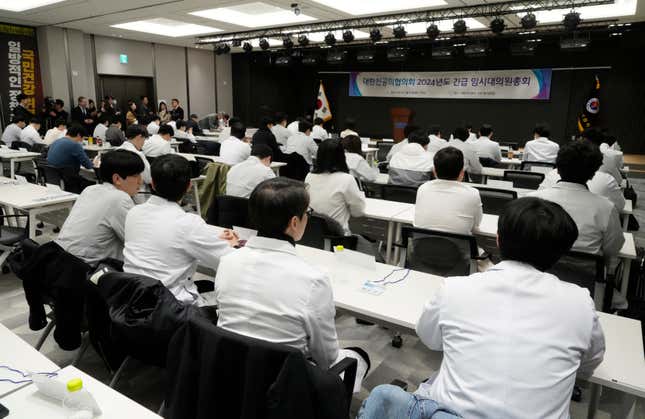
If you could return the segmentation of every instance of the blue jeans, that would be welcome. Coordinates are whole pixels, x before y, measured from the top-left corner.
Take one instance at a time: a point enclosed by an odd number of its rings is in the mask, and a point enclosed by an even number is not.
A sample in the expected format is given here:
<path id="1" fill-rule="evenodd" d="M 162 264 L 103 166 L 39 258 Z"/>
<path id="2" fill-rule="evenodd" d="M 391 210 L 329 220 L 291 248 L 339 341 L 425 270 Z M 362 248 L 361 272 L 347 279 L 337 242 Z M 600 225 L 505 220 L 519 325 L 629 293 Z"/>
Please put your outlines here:
<path id="1" fill-rule="evenodd" d="M 399 387 L 391 385 L 379 385 L 373 389 L 368 398 L 364 401 L 358 414 L 357 419 L 457 419 L 461 417 L 436 402 L 405 391 Z"/>

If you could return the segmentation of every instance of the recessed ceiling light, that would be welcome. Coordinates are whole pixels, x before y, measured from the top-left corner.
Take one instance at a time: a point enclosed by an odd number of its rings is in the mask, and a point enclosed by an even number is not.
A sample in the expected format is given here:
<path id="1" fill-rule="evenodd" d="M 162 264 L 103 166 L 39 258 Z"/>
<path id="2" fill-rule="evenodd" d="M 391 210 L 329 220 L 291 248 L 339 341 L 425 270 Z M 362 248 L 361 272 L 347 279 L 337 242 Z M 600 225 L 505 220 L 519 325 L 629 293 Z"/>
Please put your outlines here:
<path id="1" fill-rule="evenodd" d="M 65 0 L 22 0 L 18 1 L 14 0 L 0 0 L 0 10 L 6 10 L 14 12 L 19 12 L 49 5 L 62 2 Z"/>
<path id="2" fill-rule="evenodd" d="M 637 0 L 617 0 L 612 4 L 577 7 L 574 11 L 580 13 L 581 20 L 605 19 L 614 17 L 631 16 L 636 14 Z M 534 13 L 539 24 L 547 23 L 562 22 L 564 15 L 572 10 L 568 8 L 566 9 L 558 9 L 546 11 L 535 11 Z M 526 13 L 518 13 L 521 18 Z"/>
<path id="3" fill-rule="evenodd" d="M 180 37 L 217 32 L 221 32 L 221 29 L 168 19 L 162 18 L 151 19 L 124 23 L 110 26 L 117 28 L 166 36 L 173 37 Z"/>
<path id="4" fill-rule="evenodd" d="M 201 17 L 247 27 L 262 27 L 303 22 L 316 20 L 316 18 L 302 14 L 296 15 L 293 11 L 280 8 L 275 6 L 260 2 L 255 2 L 234 6 L 204 10 L 192 12 L 189 14 Z"/>
<path id="5" fill-rule="evenodd" d="M 324 42 L 326 35 L 330 33 L 334 35 L 336 39 L 343 39 L 343 30 L 337 30 L 335 31 L 329 31 L 315 32 L 307 34 L 307 36 L 311 42 Z M 354 39 L 369 39 L 369 34 L 365 32 L 358 30 L 352 30 L 354 35 Z"/>
<path id="6" fill-rule="evenodd" d="M 408 34 L 408 35 L 419 34 L 425 34 L 427 30 L 429 23 L 423 22 L 416 23 L 403 24 Z M 449 20 L 443 20 L 434 22 L 438 27 L 441 32 L 454 32 L 453 26 L 455 21 L 459 19 L 451 19 Z M 486 26 L 477 20 L 473 18 L 466 18 L 462 20 L 464 20 L 469 30 L 475 29 L 484 29 Z"/>
<path id="7" fill-rule="evenodd" d="M 447 3 L 443 0 L 400 0 L 396 1 L 386 0 L 349 0 L 312 0 L 318 3 L 333 8 L 352 15 L 378 14 L 379 13 L 413 9 L 417 9 L 441 6 Z"/>

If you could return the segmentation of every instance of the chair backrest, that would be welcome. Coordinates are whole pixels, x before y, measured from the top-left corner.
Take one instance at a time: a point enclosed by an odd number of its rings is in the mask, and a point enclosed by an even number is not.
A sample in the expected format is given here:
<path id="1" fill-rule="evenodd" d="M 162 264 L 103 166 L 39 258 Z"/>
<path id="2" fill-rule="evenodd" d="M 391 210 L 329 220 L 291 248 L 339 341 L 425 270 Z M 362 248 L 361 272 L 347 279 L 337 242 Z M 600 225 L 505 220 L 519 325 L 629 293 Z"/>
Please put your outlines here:
<path id="1" fill-rule="evenodd" d="M 402 244 L 405 255 L 405 267 L 411 269 L 442 276 L 467 276 L 476 269 L 472 259 L 478 255 L 478 247 L 474 236 L 457 234 L 411 227 L 402 227 Z"/>
<path id="2" fill-rule="evenodd" d="M 396 185 L 383 185 L 382 191 L 383 193 L 383 199 L 392 201 L 415 204 L 416 202 L 417 187 L 404 186 Z"/>
<path id="3" fill-rule="evenodd" d="M 197 140 L 196 149 L 196 154 L 201 154 L 205 155 L 218 156 L 220 155 L 221 144 L 217 142 L 211 141 L 203 141 Z"/>
<path id="4" fill-rule="evenodd" d="M 344 236 L 344 232 L 342 226 L 335 220 L 323 214 L 313 213 L 308 216 L 308 220 L 305 232 L 299 243 L 299 244 L 324 250 L 331 250 L 332 243 L 334 238 L 339 238 Z"/>
<path id="5" fill-rule="evenodd" d="M 209 158 L 199 157 L 200 156 L 195 156 L 195 160 L 197 164 L 198 175 L 201 175 L 204 171 L 206 167 L 209 163 L 213 162 L 213 160 Z"/>
<path id="6" fill-rule="evenodd" d="M 191 142 L 188 140 L 179 139 L 178 141 L 182 141 L 178 146 L 178 151 L 181 153 L 195 153 L 197 152 L 196 145 Z"/>
<path id="7" fill-rule="evenodd" d="M 252 228 L 250 221 L 248 208 L 249 204 L 247 198 L 243 198 L 218 194 L 215 198 L 208 211 L 206 220 L 208 224 L 226 228 L 232 228 L 236 226 L 247 228 Z"/>
<path id="8" fill-rule="evenodd" d="M 556 167 L 554 163 L 545 162 L 529 161 L 523 161 L 520 166 L 520 170 L 527 171 L 533 171 L 543 173 L 547 172 Z M 534 170 L 534 168 L 544 169 L 542 170 Z"/>
<path id="9" fill-rule="evenodd" d="M 483 206 L 483 212 L 487 214 L 501 215 L 506 205 L 517 198 L 517 192 L 512 190 L 506 190 L 502 189 L 478 187 L 478 188 Z"/>
<path id="10" fill-rule="evenodd" d="M 385 162 L 387 159 L 387 155 L 391 149 L 394 145 L 394 143 L 392 142 L 381 142 L 380 140 L 377 144 L 378 151 L 377 152 L 377 160 L 380 162 Z"/>
<path id="11" fill-rule="evenodd" d="M 500 163 L 493 159 L 488 157 L 479 157 L 480 164 L 484 167 L 489 167 L 498 168 L 503 166 Z"/>
<path id="12" fill-rule="evenodd" d="M 531 189 L 536 190 L 540 187 L 539 186 L 543 181 L 545 177 L 544 173 L 539 173 L 523 171 L 517 171 L 505 170 L 503 179 L 506 181 L 512 181 L 515 188 Z"/>
<path id="13" fill-rule="evenodd" d="M 594 297 L 596 282 L 604 282 L 606 276 L 604 256 L 571 251 L 562 257 L 548 272 L 553 274 L 563 281 L 572 283 L 584 288 L 588 289 L 592 298 Z"/>
<path id="14" fill-rule="evenodd" d="M 13 141 L 11 144 L 11 148 L 15 150 L 20 150 L 18 149 L 23 148 L 27 150 L 27 151 L 31 151 L 32 147 L 32 145 L 26 142 L 20 141 Z"/>
<path id="15" fill-rule="evenodd" d="M 294 152 L 295 153 L 286 154 L 284 155 L 287 165 L 281 168 L 280 171 L 281 176 L 291 178 L 297 180 L 304 181 L 306 177 L 310 170 L 310 167 L 306 160 L 299 154 Z"/>

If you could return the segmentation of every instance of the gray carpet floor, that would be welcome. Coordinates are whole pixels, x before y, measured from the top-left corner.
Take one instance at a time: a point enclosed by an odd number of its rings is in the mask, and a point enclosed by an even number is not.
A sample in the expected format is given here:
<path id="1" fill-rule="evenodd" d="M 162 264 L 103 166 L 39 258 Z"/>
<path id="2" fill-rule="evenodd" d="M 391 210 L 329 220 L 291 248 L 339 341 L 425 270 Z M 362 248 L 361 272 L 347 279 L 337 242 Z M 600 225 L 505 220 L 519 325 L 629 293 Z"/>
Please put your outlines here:
<path id="1" fill-rule="evenodd" d="M 442 358 L 441 353 L 428 350 L 414 335 L 404 334 L 402 348 L 394 348 L 391 344 L 392 332 L 377 325 L 358 325 L 353 317 L 339 313 L 336 323 L 341 347 L 361 346 L 369 353 L 372 363 L 372 369 L 364 381 L 362 390 L 354 398 L 352 405 L 352 417 L 356 415 L 361 402 L 368 396 L 370 390 L 377 385 L 390 382 L 396 378 L 408 382 L 410 391 L 415 390 L 418 384 L 439 368 Z M 36 343 L 41 332 L 30 331 L 27 324 L 28 308 L 20 282 L 13 274 L 2 274 L 0 278 L 0 322 L 6 326 L 32 345 Z M 129 367 L 117 386 L 118 390 L 134 400 L 151 409 L 156 411 L 163 400 L 166 378 L 162 370 L 135 363 Z M 605 389 L 602 393 L 599 412 L 596 418 L 603 419 L 611 418 L 618 419 L 625 418 L 634 399 L 613 390 Z M 79 368 L 104 382 L 109 382 L 109 373 L 96 353 L 90 348 L 80 361 Z M 43 353 L 61 366 L 69 365 L 77 353 L 61 350 L 50 336 L 42 349 Z M 640 197 L 635 214 L 639 222 L 645 226 L 645 179 L 632 179 L 632 183 Z M 587 418 L 588 385 L 582 381 L 583 395 L 583 402 L 571 404 L 572 418 L 577 419 Z M 634 418 L 645 419 L 645 400 L 637 398 Z M 637 245 L 641 246 L 645 245 L 645 232 L 636 233 Z M 51 231 L 52 225 L 47 225 L 41 240 L 46 240 L 54 235 Z M 47 220 L 58 225 L 56 220 Z M 531 415 L 527 411 L 527 419 Z"/>

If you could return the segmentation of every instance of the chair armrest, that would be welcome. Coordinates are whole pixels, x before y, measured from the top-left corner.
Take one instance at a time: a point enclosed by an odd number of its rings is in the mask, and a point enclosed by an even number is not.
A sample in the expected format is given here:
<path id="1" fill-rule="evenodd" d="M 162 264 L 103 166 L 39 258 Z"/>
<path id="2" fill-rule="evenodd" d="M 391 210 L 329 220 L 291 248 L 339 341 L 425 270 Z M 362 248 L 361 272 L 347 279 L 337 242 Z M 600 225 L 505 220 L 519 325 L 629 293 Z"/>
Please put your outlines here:
<path id="1" fill-rule="evenodd" d="M 15 217 L 13 218 L 23 217 L 28 218 L 28 215 L 26 214 L 3 214 L 5 215 L 0 215 L 0 219 L 1 218 Z"/>
<path id="2" fill-rule="evenodd" d="M 358 363 L 356 359 L 347 357 L 343 359 L 339 362 L 330 368 L 328 371 L 336 375 L 341 375 L 339 374 L 344 373 L 343 379 L 343 383 L 345 388 L 348 406 L 351 402 L 354 385 L 356 378 L 357 371 L 357 367 Z"/>

